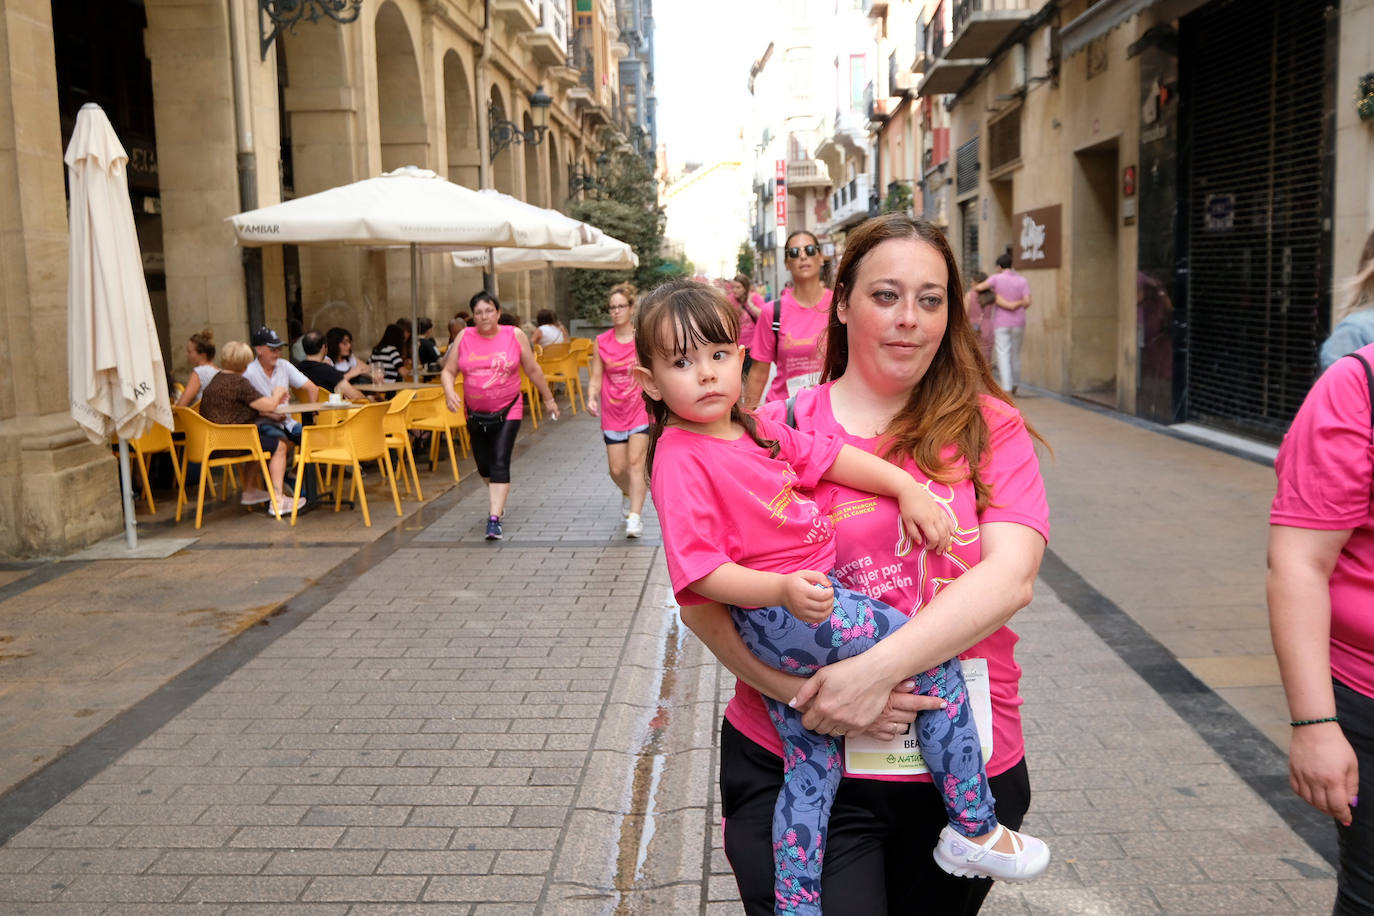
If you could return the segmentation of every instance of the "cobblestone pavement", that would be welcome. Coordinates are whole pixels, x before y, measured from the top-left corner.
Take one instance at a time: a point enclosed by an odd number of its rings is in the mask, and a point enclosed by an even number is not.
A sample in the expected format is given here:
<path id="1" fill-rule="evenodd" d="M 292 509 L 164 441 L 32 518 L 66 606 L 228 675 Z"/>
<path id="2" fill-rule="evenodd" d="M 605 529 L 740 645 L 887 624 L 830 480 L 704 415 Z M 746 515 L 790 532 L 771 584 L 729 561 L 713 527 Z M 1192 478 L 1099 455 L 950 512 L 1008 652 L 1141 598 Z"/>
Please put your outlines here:
<path id="1" fill-rule="evenodd" d="M 351 565 L 290 603 L 271 628 L 251 627 L 201 664 L 197 692 L 121 755 L 63 783 L 61 766 L 132 727 L 123 717 L 0 801 L 0 821 L 17 827 L 0 849 L 0 913 L 84 914 L 713 914 L 739 911 L 719 843 L 715 735 L 731 680 L 677 621 L 662 564 L 656 518 L 649 511 L 643 540 L 625 540 L 594 420 L 578 414 L 524 438 L 502 543 L 481 540 L 486 494 L 470 482 L 362 546 Z M 1169 688 L 1189 672 L 1128 615 L 1133 609 L 1113 592 L 1110 563 L 1098 561 L 1087 585 L 1071 553 L 1049 558 L 1034 603 L 1016 619 L 1034 800 L 1026 828 L 1049 840 L 1056 856 L 1049 875 L 1031 885 L 995 887 L 984 913 L 1318 913 L 1330 910 L 1331 865 L 1292 828 L 1306 829 L 1263 780 L 1218 744 L 1215 720 L 1248 741 L 1250 725 L 1203 684 L 1182 699 Z M 1046 423 L 1109 451 L 1122 421 L 1081 409 L 1058 411 L 1045 404 Z M 1271 765 L 1275 747 L 1263 738 L 1257 754 Z M 1106 455 L 1128 476 L 1130 455 Z M 157 720 L 147 700 L 129 713 Z"/>

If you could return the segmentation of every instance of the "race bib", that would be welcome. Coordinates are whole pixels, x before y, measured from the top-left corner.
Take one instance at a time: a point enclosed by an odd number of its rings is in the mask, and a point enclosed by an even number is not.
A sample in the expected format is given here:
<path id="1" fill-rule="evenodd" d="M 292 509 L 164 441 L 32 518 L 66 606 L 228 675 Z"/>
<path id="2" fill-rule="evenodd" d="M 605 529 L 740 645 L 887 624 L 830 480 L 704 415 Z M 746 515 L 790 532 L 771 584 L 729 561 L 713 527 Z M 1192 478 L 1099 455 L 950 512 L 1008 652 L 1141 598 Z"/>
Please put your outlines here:
<path id="1" fill-rule="evenodd" d="M 864 775 L 905 776 L 929 773 L 921 754 L 916 732 L 919 721 L 910 725 L 905 733 L 886 741 L 871 738 L 862 734 L 844 738 L 844 767 L 849 773 Z M 991 759 L 993 747 L 992 719 L 987 660 L 983 658 L 961 660 L 962 670 L 982 748 L 984 763 Z"/>
<path id="2" fill-rule="evenodd" d="M 798 391 L 818 385 L 820 381 L 820 372 L 816 371 L 795 376 L 787 379 L 786 384 L 787 390 L 789 397 L 797 393 Z"/>

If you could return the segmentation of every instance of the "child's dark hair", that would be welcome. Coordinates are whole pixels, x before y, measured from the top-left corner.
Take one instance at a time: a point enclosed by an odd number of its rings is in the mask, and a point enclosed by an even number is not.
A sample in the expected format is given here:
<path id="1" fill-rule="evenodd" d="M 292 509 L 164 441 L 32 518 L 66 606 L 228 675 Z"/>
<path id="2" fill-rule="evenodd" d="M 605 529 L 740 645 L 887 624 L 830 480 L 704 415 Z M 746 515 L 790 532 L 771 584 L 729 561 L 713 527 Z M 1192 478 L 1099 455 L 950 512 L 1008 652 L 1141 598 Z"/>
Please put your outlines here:
<path id="1" fill-rule="evenodd" d="M 655 357 L 670 359 L 701 343 L 738 345 L 739 331 L 738 316 L 720 290 L 693 280 L 679 279 L 662 284 L 641 299 L 635 315 L 635 343 L 637 360 L 640 366 L 651 369 Z M 644 393 L 643 397 L 651 420 L 650 438 L 646 460 L 646 473 L 651 476 L 656 445 L 667 424 L 669 413 L 667 404 Z M 769 450 L 771 458 L 778 456 L 778 441 L 761 438 L 753 414 L 742 410 L 737 401 L 731 408 L 731 419 L 741 425 L 756 444 Z"/>

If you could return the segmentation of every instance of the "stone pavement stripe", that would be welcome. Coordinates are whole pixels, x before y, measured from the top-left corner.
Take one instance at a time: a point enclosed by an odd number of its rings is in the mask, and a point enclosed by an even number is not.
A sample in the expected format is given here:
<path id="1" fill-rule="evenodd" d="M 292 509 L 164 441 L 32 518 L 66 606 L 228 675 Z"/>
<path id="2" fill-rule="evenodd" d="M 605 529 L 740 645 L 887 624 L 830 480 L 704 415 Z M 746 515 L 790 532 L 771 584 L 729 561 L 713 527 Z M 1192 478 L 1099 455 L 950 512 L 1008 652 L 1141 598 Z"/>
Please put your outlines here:
<path id="1" fill-rule="evenodd" d="M 423 528 L 423 514 L 447 511 L 475 486 L 472 476 L 419 510 L 407 528 L 381 540 L 364 545 L 358 552 L 333 568 L 320 582 L 289 599 L 257 626 L 246 629 L 184 671 L 44 767 L 0 796 L 0 846 L 41 817 L 44 813 L 177 716 L 277 639 L 293 630 L 320 608 L 344 593 L 355 580 L 409 543 Z M 16 587 L 40 576 L 47 576 L 33 584 L 49 581 L 86 564 L 80 563 L 57 563 L 40 569 L 12 585 Z"/>
<path id="2" fill-rule="evenodd" d="M 1200 681 L 1163 646 L 1111 600 L 1090 585 L 1050 549 L 1046 550 L 1039 577 L 1129 666 L 1144 679 L 1288 826 L 1334 867 L 1338 860 L 1336 836 L 1330 819 L 1302 801 L 1289 786 L 1287 756 L 1228 703 Z"/>
<path id="3" fill-rule="evenodd" d="M 55 562 L 45 562 L 23 577 L 0 587 L 0 603 L 22 594 L 35 587 L 55 580 L 90 565 L 88 561 L 57 561 Z"/>

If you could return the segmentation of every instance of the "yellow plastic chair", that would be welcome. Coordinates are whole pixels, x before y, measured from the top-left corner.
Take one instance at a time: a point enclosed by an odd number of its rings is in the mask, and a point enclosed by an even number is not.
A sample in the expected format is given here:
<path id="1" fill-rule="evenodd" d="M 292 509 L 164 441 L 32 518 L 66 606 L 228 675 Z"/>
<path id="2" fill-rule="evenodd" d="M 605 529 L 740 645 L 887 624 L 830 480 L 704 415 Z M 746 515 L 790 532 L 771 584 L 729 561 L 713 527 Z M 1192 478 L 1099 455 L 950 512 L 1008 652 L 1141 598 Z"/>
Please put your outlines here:
<path id="1" fill-rule="evenodd" d="M 304 427 L 296 465 L 295 505 L 290 522 L 294 527 L 300 502 L 300 489 L 307 464 L 332 466 L 341 469 L 335 480 L 334 511 L 339 512 L 342 501 L 343 469 L 352 469 L 350 499 L 356 499 L 362 510 L 365 525 L 370 527 L 371 523 L 361 469 L 361 462 L 377 461 L 389 486 L 398 517 L 403 514 L 386 437 L 382 427 L 389 405 L 383 401 L 360 407 L 337 425 L 328 427 L 314 426 Z"/>
<path id="2" fill-rule="evenodd" d="M 198 462 L 201 467 L 198 491 L 195 528 L 201 528 L 206 484 L 210 473 L 216 467 L 228 468 L 233 465 L 255 463 L 259 465 L 274 511 L 277 507 L 278 494 L 272 492 L 267 457 L 261 447 L 257 426 L 253 424 L 226 425 L 213 423 L 192 410 L 182 407 L 172 407 L 186 434 L 185 460 Z M 180 522 L 187 499 L 183 486 L 179 495 L 176 520 Z M 228 478 L 225 483 L 225 497 L 229 495 Z"/>
<path id="3" fill-rule="evenodd" d="M 431 435 L 431 441 L 429 458 L 431 469 L 436 465 L 441 436 L 446 445 L 454 482 L 460 482 L 460 477 L 452 432 L 458 429 L 463 457 L 467 457 L 470 451 L 467 437 L 465 412 L 451 412 L 448 408 L 442 391 L 424 390 L 417 393 L 407 410 L 407 426 L 412 431 L 428 431 Z"/>
<path id="4" fill-rule="evenodd" d="M 158 424 L 154 424 L 144 436 L 129 441 L 132 457 L 131 464 L 136 463 L 142 484 L 143 497 L 150 513 L 155 513 L 156 509 L 148 469 L 148 457 L 164 452 L 170 454 L 174 471 L 174 475 L 179 491 L 183 486 L 183 470 L 179 462 L 176 446 L 172 436 L 172 431 Z M 117 447 L 118 441 L 117 437 L 112 437 L 112 444 Z"/>
<path id="5" fill-rule="evenodd" d="M 539 421 L 542 416 L 542 403 L 531 380 L 522 368 L 520 372 L 521 382 L 521 394 L 527 398 L 529 408 L 528 412 L 535 430 L 538 429 Z"/>
<path id="6" fill-rule="evenodd" d="M 559 343 L 542 347 L 540 351 L 535 357 L 541 362 L 560 359 L 568 355 L 572 352 L 572 345 L 569 343 Z"/>
<path id="7" fill-rule="evenodd" d="M 397 462 L 408 496 L 411 490 L 411 481 L 413 477 L 416 500 L 423 499 L 408 430 L 406 412 L 416 393 L 416 389 L 405 389 L 397 392 L 391 401 L 387 402 L 388 409 L 383 422 L 383 427 L 387 448 L 397 450 Z"/>
<path id="8" fill-rule="evenodd" d="M 550 388 L 556 384 L 563 384 L 570 402 L 571 412 L 576 415 L 578 400 L 583 398 L 583 406 L 585 410 L 585 403 L 576 358 L 570 351 L 559 357 L 550 358 L 547 350 L 540 364 Z M 569 345 L 555 345 L 563 348 Z"/>
<path id="9" fill-rule="evenodd" d="M 579 369 L 587 369 L 590 377 L 590 371 L 594 346 L 594 341 L 589 338 L 573 338 L 570 342 L 571 351 L 575 358 Z"/>

